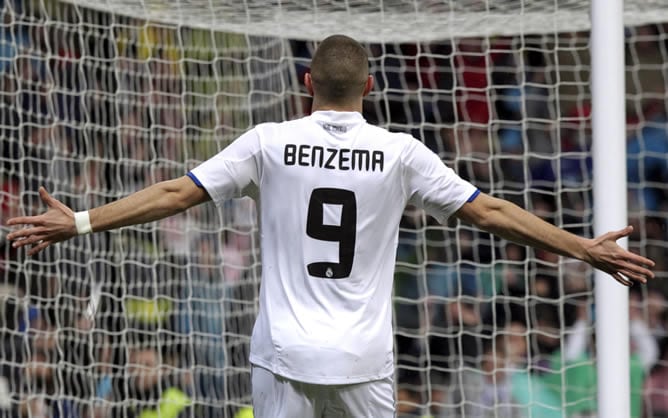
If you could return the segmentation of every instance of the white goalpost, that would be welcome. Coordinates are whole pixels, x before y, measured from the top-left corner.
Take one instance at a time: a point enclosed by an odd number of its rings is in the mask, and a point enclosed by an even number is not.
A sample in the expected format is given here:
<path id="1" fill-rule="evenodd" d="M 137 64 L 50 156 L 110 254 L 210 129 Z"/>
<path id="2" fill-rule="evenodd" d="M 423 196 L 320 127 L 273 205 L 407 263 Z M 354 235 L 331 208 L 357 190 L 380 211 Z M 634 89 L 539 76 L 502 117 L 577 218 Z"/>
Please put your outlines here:
<path id="1" fill-rule="evenodd" d="M 581 263 L 515 245 L 454 221 L 442 226 L 416 208 L 408 207 L 401 222 L 394 286 L 397 409 L 399 417 L 591 418 L 659 416 L 666 389 L 649 384 L 668 360 L 660 345 L 668 338 L 668 228 L 668 107 L 666 103 L 668 56 L 668 3 L 659 0 L 245 0 L 0 0 L 0 417 L 159 417 L 248 418 L 250 402 L 249 336 L 257 308 L 261 260 L 255 202 L 249 198 L 234 199 L 219 209 L 206 204 L 164 221 L 83 237 L 53 247 L 40 257 L 29 258 L 6 243 L 6 219 L 43 210 L 36 191 L 40 185 L 76 210 L 103 204 L 158 181 L 181 176 L 255 124 L 308 115 L 311 102 L 301 82 L 318 41 L 335 32 L 355 37 L 366 46 L 376 86 L 364 104 L 364 118 L 387 129 L 411 133 L 482 191 L 513 201 L 550 222 L 580 235 L 593 236 L 631 224 L 636 229 L 624 246 L 657 261 L 657 282 L 628 289 Z"/>
<path id="2" fill-rule="evenodd" d="M 626 185 L 625 91 L 624 70 L 624 40 L 623 1 L 601 1 L 593 0 L 591 9 L 592 89 L 592 101 L 594 205 L 594 231 L 597 235 L 626 227 L 628 220 Z M 627 418 L 631 416 L 630 395 L 630 357 L 628 289 L 617 285 L 604 273 L 596 271 L 596 343 L 598 384 L 598 416 L 616 416 Z M 628 242 L 620 243 L 627 248 Z"/>

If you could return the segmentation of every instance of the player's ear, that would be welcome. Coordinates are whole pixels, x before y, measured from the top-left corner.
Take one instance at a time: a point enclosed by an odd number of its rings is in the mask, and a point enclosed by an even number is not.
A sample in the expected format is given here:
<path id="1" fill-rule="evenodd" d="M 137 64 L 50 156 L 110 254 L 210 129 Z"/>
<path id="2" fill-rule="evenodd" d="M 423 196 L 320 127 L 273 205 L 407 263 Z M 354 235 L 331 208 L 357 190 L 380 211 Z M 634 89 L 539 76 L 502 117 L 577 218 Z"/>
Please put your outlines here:
<path id="1" fill-rule="evenodd" d="M 374 83 L 374 78 L 372 75 L 368 75 L 365 85 L 363 96 L 367 96 L 371 91 L 373 89 Z"/>
<path id="2" fill-rule="evenodd" d="M 312 80 L 310 72 L 306 72 L 304 76 L 304 84 L 306 88 L 309 95 L 313 96 L 314 94 Z"/>

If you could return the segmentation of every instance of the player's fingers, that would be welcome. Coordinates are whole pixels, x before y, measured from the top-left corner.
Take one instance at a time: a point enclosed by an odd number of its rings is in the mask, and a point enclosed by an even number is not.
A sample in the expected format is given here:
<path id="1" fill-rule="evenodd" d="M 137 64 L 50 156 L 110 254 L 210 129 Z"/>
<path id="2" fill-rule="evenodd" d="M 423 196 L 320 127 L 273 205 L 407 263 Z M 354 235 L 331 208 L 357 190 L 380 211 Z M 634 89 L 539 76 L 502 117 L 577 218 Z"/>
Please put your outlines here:
<path id="1" fill-rule="evenodd" d="M 631 235 L 634 230 L 634 227 L 631 225 L 629 225 L 624 228 L 618 231 L 617 231 L 619 235 L 619 238 L 627 237 L 627 236 Z"/>
<path id="2" fill-rule="evenodd" d="M 26 237 L 30 235 L 30 233 L 26 233 L 27 229 L 23 229 L 15 231 L 14 231 L 8 234 L 6 237 L 8 241 L 12 241 L 24 239 Z"/>
<path id="3" fill-rule="evenodd" d="M 7 225 L 9 226 L 20 225 L 36 225 L 41 223 L 41 216 L 22 216 L 18 217 L 11 218 L 7 221 Z"/>
<path id="4" fill-rule="evenodd" d="M 12 232 L 7 235 L 7 240 L 12 240 L 23 239 L 34 235 L 41 234 L 45 233 L 45 227 L 30 227 L 28 228 L 20 229 Z"/>
<path id="5" fill-rule="evenodd" d="M 645 278 L 654 278 L 654 273 L 650 270 L 644 267 L 631 262 L 623 261 L 619 265 L 626 271 L 632 272 Z"/>
<path id="6" fill-rule="evenodd" d="M 633 232 L 633 227 L 629 225 L 629 226 L 617 231 L 613 231 L 608 233 L 608 238 L 609 238 L 615 241 L 628 236 Z"/>
<path id="7" fill-rule="evenodd" d="M 50 207 L 54 206 L 54 204 L 55 198 L 54 200 L 43 186 L 40 186 L 38 191 L 41 199 L 46 205 Z"/>
<path id="8" fill-rule="evenodd" d="M 633 282 L 630 281 L 623 277 L 622 274 L 618 273 L 614 273 L 612 274 L 611 274 L 614 279 L 623 285 L 629 287 L 633 286 Z"/>
<path id="9" fill-rule="evenodd" d="M 13 240 L 12 245 L 13 248 L 20 248 L 24 246 L 25 244 L 25 238 L 18 238 Z"/>
<path id="10" fill-rule="evenodd" d="M 634 253 L 630 252 L 626 252 L 624 256 L 627 260 L 628 261 L 637 265 L 645 266 L 650 267 L 654 267 L 656 263 L 652 260 Z"/>
<path id="11" fill-rule="evenodd" d="M 23 239 L 15 241 L 12 245 L 16 248 L 28 245 L 36 244 L 40 242 L 45 240 L 45 238 L 46 238 L 44 234 L 35 234 L 28 236 L 23 238 Z"/>
<path id="12" fill-rule="evenodd" d="M 40 241 L 39 243 L 28 250 L 27 255 L 32 256 L 38 253 L 48 247 L 51 243 L 52 242 L 48 241 L 44 240 L 45 241 Z"/>
<path id="13" fill-rule="evenodd" d="M 73 215 L 73 211 L 66 205 L 60 201 L 49 194 L 44 187 L 39 187 L 39 193 L 41 198 L 46 205 L 50 208 L 56 208 L 65 213 L 69 213 L 69 214 Z"/>
<path id="14" fill-rule="evenodd" d="M 31 244 L 31 241 L 27 238 L 19 238 L 21 239 L 14 240 L 12 244 L 12 247 L 15 248 L 21 248 L 23 247 Z"/>
<path id="15" fill-rule="evenodd" d="M 644 284 L 647 283 L 647 276 L 643 275 L 631 270 L 627 269 L 624 269 L 620 271 L 620 272 L 622 276 L 629 278 L 633 280 Z"/>

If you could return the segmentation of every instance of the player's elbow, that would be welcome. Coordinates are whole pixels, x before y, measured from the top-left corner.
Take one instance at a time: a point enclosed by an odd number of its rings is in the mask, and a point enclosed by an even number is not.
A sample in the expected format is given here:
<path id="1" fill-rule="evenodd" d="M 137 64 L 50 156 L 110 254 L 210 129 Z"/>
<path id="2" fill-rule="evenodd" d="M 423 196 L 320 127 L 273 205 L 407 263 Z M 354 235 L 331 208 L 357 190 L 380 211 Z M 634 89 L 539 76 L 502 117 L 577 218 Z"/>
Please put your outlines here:
<path id="1" fill-rule="evenodd" d="M 471 202 L 465 203 L 457 213 L 457 217 L 463 221 L 475 225 L 484 230 L 494 229 L 498 224 L 498 217 L 502 214 L 504 207 L 504 201 L 482 193 L 478 197 Z"/>
<path id="2" fill-rule="evenodd" d="M 475 225 L 479 228 L 485 231 L 492 232 L 496 232 L 499 226 L 499 217 L 501 214 L 501 208 L 488 208 L 478 216 L 471 223 Z"/>
<path id="3" fill-rule="evenodd" d="M 161 190 L 160 197 L 163 201 L 162 206 L 170 208 L 176 213 L 182 212 L 195 205 L 208 200 L 208 194 L 201 188 L 197 186 L 187 177 L 180 178 L 159 183 Z"/>

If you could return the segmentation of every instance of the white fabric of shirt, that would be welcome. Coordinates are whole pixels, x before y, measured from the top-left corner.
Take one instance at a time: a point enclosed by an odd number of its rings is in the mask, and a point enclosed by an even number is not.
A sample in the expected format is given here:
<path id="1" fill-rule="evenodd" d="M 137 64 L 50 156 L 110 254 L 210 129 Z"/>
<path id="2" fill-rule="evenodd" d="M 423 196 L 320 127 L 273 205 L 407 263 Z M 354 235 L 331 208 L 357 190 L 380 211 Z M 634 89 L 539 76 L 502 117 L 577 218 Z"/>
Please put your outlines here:
<path id="1" fill-rule="evenodd" d="M 262 275 L 258 316 L 252 333 L 250 362 L 286 378 L 315 384 L 348 384 L 382 379 L 394 373 L 391 294 L 400 219 L 407 203 L 418 205 L 442 222 L 479 193 L 475 187 L 458 176 L 424 145 L 410 135 L 390 131 L 368 124 L 358 112 L 319 111 L 294 121 L 260 124 L 243 135 L 219 153 L 191 171 L 190 177 L 207 191 L 217 205 L 236 195 L 252 181 L 260 187 Z M 353 253 L 346 277 L 331 278 L 336 268 L 325 268 L 317 278 L 309 273 L 308 264 L 326 262 L 336 265 L 346 251 Z M 306 231 L 310 204 L 312 213 L 322 212 L 322 220 L 314 216 L 311 220 L 316 232 Z M 334 196 L 328 191 L 318 194 L 314 189 L 338 189 L 346 199 Z M 354 238 L 354 248 L 347 248 L 351 243 L 351 233 Z M 343 218 L 345 211 L 355 217 Z"/>

